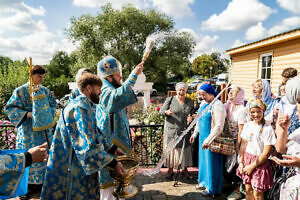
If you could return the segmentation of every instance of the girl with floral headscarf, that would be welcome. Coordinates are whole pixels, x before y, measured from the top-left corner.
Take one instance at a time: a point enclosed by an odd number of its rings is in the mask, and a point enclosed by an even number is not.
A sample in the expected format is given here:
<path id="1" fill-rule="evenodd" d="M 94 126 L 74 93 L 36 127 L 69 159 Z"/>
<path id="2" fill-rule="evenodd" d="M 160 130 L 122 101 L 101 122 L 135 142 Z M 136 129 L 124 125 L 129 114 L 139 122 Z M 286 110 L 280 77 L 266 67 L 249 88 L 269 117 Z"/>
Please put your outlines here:
<path id="1" fill-rule="evenodd" d="M 247 122 L 244 126 L 241 134 L 242 142 L 240 149 L 239 156 L 239 166 L 237 171 L 237 175 L 243 180 L 243 184 L 245 184 L 246 194 L 246 199 L 264 199 L 264 192 L 268 190 L 272 187 L 273 183 L 273 178 L 272 173 L 271 166 L 268 160 L 271 151 L 272 145 L 274 145 L 276 141 L 274 131 L 271 125 L 265 123 L 264 114 L 266 107 L 262 100 L 258 99 L 249 101 L 247 107 L 250 117 L 252 121 Z"/>

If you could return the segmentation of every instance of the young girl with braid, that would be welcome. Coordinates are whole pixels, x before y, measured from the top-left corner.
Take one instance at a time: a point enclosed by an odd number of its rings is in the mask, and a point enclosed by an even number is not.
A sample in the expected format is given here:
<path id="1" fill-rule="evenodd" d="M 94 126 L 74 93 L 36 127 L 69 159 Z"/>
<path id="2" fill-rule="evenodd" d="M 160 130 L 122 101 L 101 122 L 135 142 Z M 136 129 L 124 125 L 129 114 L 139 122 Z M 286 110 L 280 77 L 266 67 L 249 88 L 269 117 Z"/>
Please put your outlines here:
<path id="1" fill-rule="evenodd" d="M 239 166 L 237 171 L 237 175 L 243 180 L 243 184 L 245 184 L 246 194 L 246 199 L 253 199 L 257 200 L 264 199 L 264 192 L 271 188 L 273 184 L 273 179 L 271 167 L 268 160 L 269 155 L 271 151 L 272 145 L 274 145 L 276 141 L 274 131 L 271 125 L 266 123 L 264 117 L 264 112 L 266 108 L 265 104 L 259 99 L 249 101 L 247 108 L 251 119 L 252 120 L 245 124 L 241 134 L 242 142 L 240 149 L 239 160 Z"/>

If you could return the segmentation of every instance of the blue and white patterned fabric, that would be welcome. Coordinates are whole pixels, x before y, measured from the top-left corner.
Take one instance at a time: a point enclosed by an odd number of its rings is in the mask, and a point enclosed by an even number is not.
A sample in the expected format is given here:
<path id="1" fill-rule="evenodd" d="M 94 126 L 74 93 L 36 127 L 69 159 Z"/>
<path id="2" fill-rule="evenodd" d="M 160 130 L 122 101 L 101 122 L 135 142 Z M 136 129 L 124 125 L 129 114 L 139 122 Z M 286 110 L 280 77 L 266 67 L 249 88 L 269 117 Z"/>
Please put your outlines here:
<path id="1" fill-rule="evenodd" d="M 111 148 L 111 143 L 108 143 L 100 132 L 96 125 L 95 106 L 91 103 L 87 97 L 83 95 L 79 95 L 68 103 L 60 117 L 54 134 L 48 161 L 47 168 L 41 196 L 41 199 L 51 200 L 66 199 L 86 200 L 87 199 L 99 199 L 99 188 L 98 171 L 112 161 L 113 157 L 104 150 Z"/>
<path id="2" fill-rule="evenodd" d="M 116 88 L 106 80 L 102 79 L 103 84 L 102 89 L 102 93 L 100 96 L 100 102 L 97 106 L 97 126 L 108 140 L 120 148 L 126 153 L 130 152 L 132 148 L 129 126 L 129 121 L 126 112 L 126 107 L 137 102 L 137 99 L 131 87 L 135 84 L 137 77 L 135 74 L 131 74 L 121 87 Z M 101 188 L 103 189 L 114 185 L 113 180 L 110 176 L 108 170 L 102 169 L 99 176 L 100 180 Z M 112 113 L 113 117 L 113 126 L 114 130 L 112 132 L 110 117 Z"/>
<path id="3" fill-rule="evenodd" d="M 21 153 L 17 154 L 0 155 L 0 196 L 8 196 L 12 197 L 15 192 L 24 173 L 25 167 L 25 158 L 24 153 Z"/>
<path id="4" fill-rule="evenodd" d="M 55 106 L 54 108 L 50 106 L 49 101 L 46 95 L 43 90 L 39 90 L 35 92 L 34 92 L 32 96 L 32 121 L 33 131 L 41 131 L 46 130 L 53 127 L 55 124 L 54 118 L 55 110 Z"/>
<path id="5" fill-rule="evenodd" d="M 52 128 L 42 131 L 33 131 L 33 123 L 31 118 L 27 119 L 27 113 L 33 111 L 32 103 L 30 99 L 29 92 L 29 83 L 27 83 L 14 90 L 12 95 L 5 107 L 6 113 L 10 120 L 17 129 L 18 135 L 17 133 L 16 149 L 29 149 L 36 146 L 43 144 L 47 141 L 45 134 L 47 133 L 50 142 L 52 136 L 51 132 Z M 35 163 L 31 165 L 30 169 L 29 184 L 42 184 L 44 178 L 46 163 Z M 54 116 L 56 107 L 56 102 L 49 89 L 43 86 L 40 86 L 38 93 L 42 95 L 45 95 L 49 103 L 49 107 L 47 107 L 49 115 Z M 43 114 L 44 115 L 39 115 L 39 121 L 48 121 L 43 119 L 49 119 L 47 115 Z M 44 110 L 44 107 L 40 108 Z M 33 113 L 34 117 L 35 113 Z"/>
<path id="6" fill-rule="evenodd" d="M 98 71 L 98 75 L 99 74 L 101 78 L 105 78 L 105 77 L 113 74 L 120 71 L 121 65 L 119 61 L 115 58 L 111 56 L 106 56 L 99 62 L 97 67 Z"/>
<path id="7" fill-rule="evenodd" d="M 300 122 L 299 118 L 297 114 L 297 107 L 295 107 L 292 114 L 290 118 L 291 122 L 289 127 L 288 129 L 288 133 L 289 135 L 295 131 L 296 129 L 300 128 Z"/>

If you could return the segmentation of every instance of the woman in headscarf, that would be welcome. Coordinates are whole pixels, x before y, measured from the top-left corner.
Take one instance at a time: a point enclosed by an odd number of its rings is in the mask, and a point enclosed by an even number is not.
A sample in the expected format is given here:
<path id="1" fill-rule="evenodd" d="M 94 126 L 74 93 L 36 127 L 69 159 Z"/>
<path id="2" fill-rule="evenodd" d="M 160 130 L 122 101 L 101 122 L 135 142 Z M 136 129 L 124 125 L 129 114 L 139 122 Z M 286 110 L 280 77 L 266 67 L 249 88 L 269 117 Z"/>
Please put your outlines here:
<path id="1" fill-rule="evenodd" d="M 230 181 L 234 184 L 235 190 L 226 198 L 229 200 L 234 200 L 242 198 L 242 195 L 240 191 L 240 187 L 241 179 L 235 175 L 236 170 L 238 166 L 237 163 L 237 159 L 238 151 L 240 147 L 241 137 L 240 137 L 243 127 L 246 122 L 246 118 L 247 114 L 246 108 L 244 106 L 244 91 L 241 87 L 237 86 L 231 86 L 230 91 L 228 95 L 228 100 L 225 105 L 227 116 L 228 129 L 229 135 L 235 139 L 236 149 L 237 153 L 231 156 L 227 156 L 226 159 L 225 166 L 227 170 L 228 174 L 226 174 L 230 179 Z"/>
<path id="2" fill-rule="evenodd" d="M 193 110 L 194 104 L 192 100 L 186 97 L 187 86 L 184 82 L 180 82 L 176 84 L 176 96 L 168 97 L 165 102 L 160 111 L 161 114 L 165 116 L 164 137 L 164 149 L 166 149 L 167 145 L 175 138 L 181 134 L 183 130 L 187 127 L 187 121 L 192 122 L 192 117 L 190 117 L 191 111 Z M 170 154 L 167 160 L 166 164 L 168 168 L 168 172 L 166 178 L 171 178 L 173 174 L 173 168 L 177 168 L 180 163 L 183 170 L 184 176 L 189 176 L 187 169 L 188 166 L 192 166 L 192 155 L 191 146 L 189 142 L 189 136 L 187 136 L 185 140 L 185 147 L 183 155 L 182 162 L 179 160 L 183 143 L 183 142 L 179 143 L 175 148 Z"/>
<path id="3" fill-rule="evenodd" d="M 282 115 L 288 114 L 291 121 L 288 131 L 289 135 L 290 134 L 300 127 L 300 120 L 298 119 L 297 112 L 297 106 L 293 104 L 289 103 L 289 102 L 286 96 L 286 92 L 285 88 L 286 86 L 286 82 L 289 80 L 284 79 L 282 82 L 280 89 L 282 95 L 280 101 L 275 105 L 274 109 L 276 114 L 276 119 L 279 113 Z"/>
<path id="4" fill-rule="evenodd" d="M 198 183 L 195 188 L 200 189 L 200 194 L 207 196 L 212 196 L 218 194 L 222 192 L 223 172 L 223 155 L 217 153 L 211 152 L 208 148 L 212 141 L 222 132 L 226 115 L 226 111 L 224 106 L 220 100 L 216 100 L 211 106 L 210 104 L 214 99 L 217 95 L 213 87 L 209 84 L 203 84 L 200 88 L 200 94 L 204 100 L 201 104 L 199 109 L 198 114 L 201 114 L 204 109 L 209 105 L 208 111 L 200 118 L 198 122 L 199 132 L 199 160 Z M 193 143 L 197 135 L 197 131 L 190 137 L 190 142 Z"/>
<path id="5" fill-rule="evenodd" d="M 254 99 L 260 99 L 266 104 L 267 108 L 264 114 L 266 123 L 270 124 L 272 123 L 274 119 L 273 116 L 274 112 L 274 107 L 276 103 L 276 100 L 272 98 L 271 86 L 270 85 L 268 81 L 263 79 L 257 79 L 252 85 L 253 90 L 252 91 Z"/>
<path id="6" fill-rule="evenodd" d="M 282 166 L 295 167 L 296 169 L 296 175 L 291 177 L 286 180 L 284 184 L 281 185 L 280 199 L 285 200 L 289 200 L 300 199 L 299 183 L 300 181 L 300 128 L 296 129 L 292 134 L 288 135 L 288 130 L 290 123 L 290 119 L 288 115 L 283 115 L 279 114 L 276 126 L 276 131 L 277 138 L 275 146 L 277 151 L 286 155 L 281 155 L 285 160 L 281 160 L 276 157 L 271 158 L 278 164 Z M 300 78 L 293 78 L 287 82 L 286 87 L 286 96 L 288 100 L 291 104 L 297 104 L 297 112 L 299 120 L 300 118 Z"/>

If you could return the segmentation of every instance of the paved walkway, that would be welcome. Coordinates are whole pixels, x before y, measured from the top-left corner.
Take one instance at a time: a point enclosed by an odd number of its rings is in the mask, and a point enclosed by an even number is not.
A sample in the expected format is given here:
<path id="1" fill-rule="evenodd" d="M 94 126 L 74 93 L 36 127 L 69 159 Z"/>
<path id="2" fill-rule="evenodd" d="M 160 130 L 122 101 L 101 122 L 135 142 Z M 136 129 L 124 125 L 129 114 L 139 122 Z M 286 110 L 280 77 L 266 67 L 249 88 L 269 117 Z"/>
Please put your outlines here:
<path id="1" fill-rule="evenodd" d="M 133 181 L 133 184 L 138 187 L 138 191 L 137 195 L 128 200 L 209 200 L 214 198 L 209 197 L 205 197 L 200 194 L 195 188 L 197 181 L 197 168 L 189 168 L 191 176 L 190 178 L 186 178 L 180 177 L 179 185 L 176 187 L 174 187 L 174 180 L 164 178 L 168 169 L 161 169 L 161 173 L 151 176 L 152 177 L 142 175 L 142 172 L 148 169 L 139 169 L 137 174 Z M 224 182 L 223 189 L 223 193 L 213 199 L 220 200 L 224 200 L 228 194 L 232 191 L 232 188 Z M 32 200 L 38 200 L 40 196 L 36 195 Z M 20 198 L 13 198 L 12 200 L 17 200 Z"/>
<path id="2" fill-rule="evenodd" d="M 197 184 L 197 168 L 189 168 L 189 171 L 191 171 L 191 178 L 186 178 L 180 177 L 179 185 L 176 187 L 174 187 L 174 180 L 170 180 L 165 178 L 166 173 L 166 169 L 162 169 L 160 173 L 150 177 L 142 175 L 141 169 L 134 179 L 133 184 L 138 187 L 139 191 L 136 196 L 129 199 L 132 200 L 208 200 L 213 198 L 209 197 L 205 197 L 200 194 L 198 190 L 195 189 L 195 185 Z M 219 200 L 226 199 L 226 195 L 231 192 L 230 186 L 225 186 L 223 189 L 224 193 L 214 198 L 215 199 Z"/>

